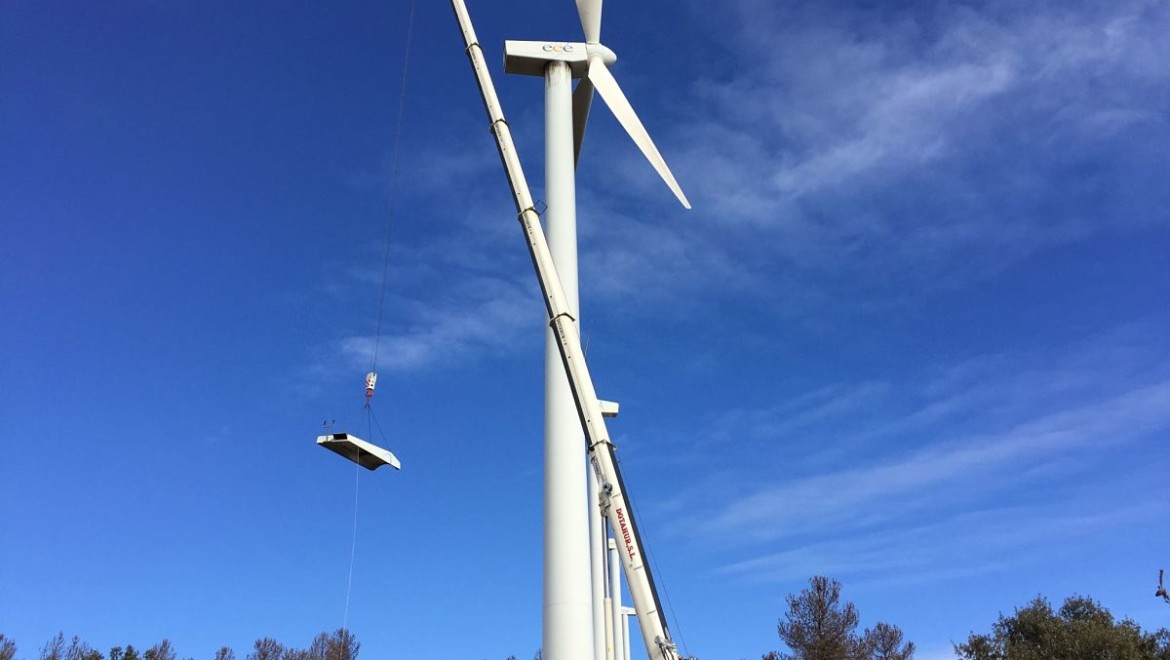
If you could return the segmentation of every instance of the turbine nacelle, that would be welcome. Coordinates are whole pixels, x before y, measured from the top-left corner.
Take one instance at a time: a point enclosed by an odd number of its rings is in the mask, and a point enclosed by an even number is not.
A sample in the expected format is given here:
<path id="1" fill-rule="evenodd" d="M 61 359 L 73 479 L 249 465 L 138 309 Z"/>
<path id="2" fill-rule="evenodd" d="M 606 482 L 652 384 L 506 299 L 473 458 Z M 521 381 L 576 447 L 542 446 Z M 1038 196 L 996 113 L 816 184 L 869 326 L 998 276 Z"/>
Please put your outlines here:
<path id="1" fill-rule="evenodd" d="M 563 62 L 569 65 L 573 78 L 581 79 L 573 95 L 574 160 L 578 160 L 594 92 L 600 93 L 604 101 L 656 171 L 686 209 L 692 207 L 617 82 L 609 71 L 609 66 L 616 62 L 617 56 L 611 49 L 592 40 L 588 26 L 586 30 L 589 42 L 505 41 L 505 72 L 515 74 L 537 76 L 544 76 L 549 63 Z M 595 5 L 599 13 L 600 2 Z"/>
<path id="2" fill-rule="evenodd" d="M 572 77 L 580 80 L 573 94 L 572 103 L 574 143 L 574 162 L 578 161 L 594 93 L 599 93 L 606 104 L 655 170 L 685 208 L 690 209 L 690 204 L 658 150 L 609 69 L 617 60 L 616 53 L 600 43 L 600 31 L 602 0 L 575 0 L 586 42 L 505 41 L 505 72 L 543 77 L 550 63 L 563 62 L 569 65 Z"/>
<path id="3" fill-rule="evenodd" d="M 608 67 L 615 63 L 617 59 L 616 53 L 604 45 L 572 42 L 518 41 L 510 40 L 505 42 L 505 72 L 522 75 L 543 76 L 547 65 L 551 62 L 561 61 L 569 64 L 573 78 L 581 78 L 588 75 L 589 60 L 597 58 Z"/>

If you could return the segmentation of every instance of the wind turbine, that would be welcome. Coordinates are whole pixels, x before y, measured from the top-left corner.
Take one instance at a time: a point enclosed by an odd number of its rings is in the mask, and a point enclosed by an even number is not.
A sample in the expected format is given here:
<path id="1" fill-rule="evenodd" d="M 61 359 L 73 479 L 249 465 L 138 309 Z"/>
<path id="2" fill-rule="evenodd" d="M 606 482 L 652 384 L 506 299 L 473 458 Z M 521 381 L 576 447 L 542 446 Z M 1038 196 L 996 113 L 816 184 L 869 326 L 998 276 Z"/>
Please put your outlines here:
<path id="1" fill-rule="evenodd" d="M 602 0 L 575 0 L 586 39 L 585 43 L 530 41 L 505 41 L 505 72 L 546 77 L 547 86 L 552 63 L 561 62 L 567 64 L 572 78 L 581 78 L 572 96 L 572 114 L 574 165 L 579 156 L 594 92 L 598 93 L 647 159 L 685 208 L 690 209 L 691 205 L 653 141 L 609 69 L 617 60 L 617 53 L 600 43 L 600 29 Z M 546 122 L 552 121 L 551 113 L 546 102 Z"/>
<path id="2" fill-rule="evenodd" d="M 600 564 L 605 555 L 593 473 L 588 471 L 593 497 L 587 497 L 580 424 L 571 390 L 565 376 L 556 337 L 551 328 L 546 334 L 545 407 L 543 617 L 542 646 L 544 656 L 554 660 L 596 660 L 604 655 L 603 618 L 607 614 L 593 604 L 600 598 Z M 595 90 L 685 208 L 691 205 L 609 69 L 618 59 L 614 52 L 600 43 L 602 0 L 576 0 L 586 42 L 514 41 L 505 42 L 505 72 L 545 78 L 545 186 L 547 209 L 544 220 L 550 251 L 563 288 L 570 313 L 580 324 L 577 255 L 575 170 Z M 571 88 L 572 79 L 581 79 L 574 93 Z"/>

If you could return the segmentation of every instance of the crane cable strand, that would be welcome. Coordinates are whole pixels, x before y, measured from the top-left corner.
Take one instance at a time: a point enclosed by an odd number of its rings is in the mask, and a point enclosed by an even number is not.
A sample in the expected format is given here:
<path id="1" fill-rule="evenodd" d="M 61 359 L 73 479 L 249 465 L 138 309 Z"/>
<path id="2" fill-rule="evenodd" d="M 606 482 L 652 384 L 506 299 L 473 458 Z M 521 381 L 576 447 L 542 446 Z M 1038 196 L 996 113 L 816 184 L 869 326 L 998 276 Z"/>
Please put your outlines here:
<path id="1" fill-rule="evenodd" d="M 675 626 L 673 630 L 678 636 L 678 643 L 682 647 L 683 657 L 689 657 L 689 651 L 668 591 L 666 580 L 660 580 L 661 589 L 666 601 L 666 607 Z M 639 538 L 645 550 L 646 566 L 646 571 L 657 573 L 662 577 L 661 571 L 658 567 L 653 551 L 648 539 Z M 631 493 L 624 490 L 622 494 L 626 497 L 628 506 L 632 515 L 637 515 L 638 510 Z M 614 457 L 620 468 L 621 458 L 614 451 Z"/>
<path id="2" fill-rule="evenodd" d="M 392 150 L 393 155 L 388 191 L 386 228 L 382 259 L 382 274 L 379 291 L 377 312 L 370 371 L 376 374 L 379 347 L 385 306 L 385 295 L 388 279 L 391 241 L 394 215 L 394 203 L 399 165 L 402 128 L 415 15 L 416 0 L 411 0 L 408 19 L 394 138 Z M 359 505 L 360 461 L 355 460 L 353 519 L 348 575 L 342 628 L 347 629 L 352 590 L 356 550 Z M 372 436 L 373 414 L 369 398 L 372 392 L 371 386 L 367 391 L 364 412 L 368 438 Z"/>
<path id="3" fill-rule="evenodd" d="M 360 464 L 355 461 L 354 490 L 354 510 L 351 541 L 351 547 L 346 592 L 345 606 L 342 629 L 348 629 L 348 618 L 352 589 L 355 559 L 356 549 L 356 542 L 358 522 L 358 500 L 360 469 Z"/>
<path id="4" fill-rule="evenodd" d="M 379 422 L 374 414 L 372 409 L 367 402 L 367 408 L 370 420 L 372 420 L 373 428 L 376 428 L 378 432 L 378 438 L 385 441 L 386 435 Z M 368 437 L 374 437 L 372 428 L 368 428 Z"/>
<path id="5" fill-rule="evenodd" d="M 355 460 L 353 517 L 351 539 L 351 547 L 346 592 L 345 605 L 342 629 L 348 629 L 348 616 L 350 607 L 356 551 L 356 541 L 358 525 L 360 468 L 360 460 Z M 372 413 L 367 400 L 365 407 L 367 429 L 369 427 L 369 417 Z M 360 459 L 360 448 L 357 458 Z"/>
<path id="6" fill-rule="evenodd" d="M 400 156 L 401 137 L 408 75 L 415 17 L 416 0 L 411 0 L 407 25 L 407 32 L 404 57 L 400 84 L 398 108 L 395 131 L 391 172 L 388 193 L 386 230 L 383 248 L 382 271 L 370 371 L 376 373 L 379 346 L 385 307 L 385 293 L 388 279 L 390 251 L 394 214 L 394 203 Z M 347 628 L 352 590 L 358 521 L 360 462 L 355 460 L 354 495 L 354 510 L 351 541 L 351 547 L 343 622 L 343 628 Z M 366 417 L 367 437 L 372 437 L 372 411 L 368 394 L 363 409 Z"/>
<path id="7" fill-rule="evenodd" d="M 390 250 L 394 211 L 394 204 L 399 163 L 400 148 L 407 83 L 413 34 L 416 0 L 411 0 L 409 14 L 404 58 L 400 83 L 400 92 L 393 148 L 392 163 L 388 194 L 388 207 L 385 239 L 383 249 L 382 273 L 370 371 L 376 373 L 380 339 L 382 332 L 383 315 L 385 303 L 385 294 L 388 277 Z"/>

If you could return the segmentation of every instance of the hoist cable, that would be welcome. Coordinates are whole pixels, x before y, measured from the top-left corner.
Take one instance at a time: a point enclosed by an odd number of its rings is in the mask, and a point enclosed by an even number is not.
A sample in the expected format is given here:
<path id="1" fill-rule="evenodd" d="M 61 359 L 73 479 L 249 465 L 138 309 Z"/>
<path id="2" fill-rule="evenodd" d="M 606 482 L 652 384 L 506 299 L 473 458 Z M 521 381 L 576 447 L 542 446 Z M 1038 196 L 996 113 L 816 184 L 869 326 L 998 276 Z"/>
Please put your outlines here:
<path id="1" fill-rule="evenodd" d="M 346 592 L 345 606 L 342 629 L 348 629 L 348 615 L 350 607 L 356 551 L 356 540 L 358 525 L 359 500 L 360 462 L 356 460 L 355 461 L 353 518 L 351 540 L 351 547 Z M 368 413 L 369 408 L 367 403 L 366 409 Z"/>
<path id="2" fill-rule="evenodd" d="M 392 152 L 392 163 L 388 189 L 386 229 L 383 248 L 382 271 L 370 371 L 370 377 L 376 378 L 378 354 L 384 314 L 385 296 L 389 272 L 390 250 L 394 215 L 395 197 L 400 159 L 401 140 L 410 57 L 412 47 L 416 0 L 411 0 L 407 25 L 407 31 Z M 356 551 L 359 506 L 360 460 L 355 460 L 353 520 L 351 539 L 351 548 L 342 628 L 347 629 L 352 590 Z M 372 394 L 374 384 L 367 379 L 367 392 L 364 410 L 367 433 L 366 437 L 372 437 L 374 420 L 369 398 Z"/>
<path id="3" fill-rule="evenodd" d="M 674 631 L 678 636 L 678 643 L 682 647 L 683 657 L 689 657 L 689 651 L 668 591 L 665 580 L 661 581 L 663 597 L 665 597 L 667 609 L 674 624 Z M 658 573 L 661 578 L 661 572 L 657 567 L 657 563 L 651 545 L 647 539 L 639 538 L 645 550 L 646 558 L 646 571 Z M 637 507 L 631 494 L 623 489 L 623 494 L 627 501 L 632 516 L 637 512 Z M 617 452 L 613 452 L 614 459 L 620 469 L 621 459 L 617 456 Z M 662 612 L 664 619 L 666 614 Z"/>
<path id="4" fill-rule="evenodd" d="M 383 254 L 382 272 L 376 325 L 370 372 L 376 372 L 379 346 L 382 328 L 386 286 L 388 278 L 391 238 L 393 225 L 394 205 L 398 171 L 401 139 L 406 92 L 406 85 L 409 67 L 412 42 L 416 0 L 411 0 L 408 22 L 405 50 L 400 85 L 400 94 L 394 140 L 391 173 L 389 181 L 387 223 Z"/>

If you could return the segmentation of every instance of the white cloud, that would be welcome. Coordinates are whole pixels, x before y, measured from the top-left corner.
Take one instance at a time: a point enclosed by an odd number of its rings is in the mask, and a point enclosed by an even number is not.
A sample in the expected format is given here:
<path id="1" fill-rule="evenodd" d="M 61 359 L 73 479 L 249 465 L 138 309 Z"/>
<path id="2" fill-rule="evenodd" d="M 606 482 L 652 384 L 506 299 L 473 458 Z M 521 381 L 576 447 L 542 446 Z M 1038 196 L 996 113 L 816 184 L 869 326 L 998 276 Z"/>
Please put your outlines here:
<path id="1" fill-rule="evenodd" d="M 855 586 L 896 582 L 903 586 L 990 574 L 1027 561 L 1025 551 L 1053 541 L 1065 543 L 1106 533 L 1110 530 L 1165 514 L 1167 506 L 1161 503 L 1135 503 L 1096 505 L 1078 500 L 1075 507 L 1064 501 L 1058 505 L 1006 507 L 974 511 L 929 524 L 850 534 L 796 545 L 788 549 L 725 565 L 720 569 L 721 573 L 755 581 L 794 581 L 817 573 L 839 576 Z"/>
<path id="2" fill-rule="evenodd" d="M 305 371 L 310 379 L 319 379 L 339 358 L 358 368 L 369 369 L 376 348 L 378 370 L 403 371 L 437 368 L 510 352 L 523 341 L 539 336 L 543 307 L 501 169 L 488 140 L 481 143 L 482 149 L 469 149 L 466 140 L 453 138 L 456 131 L 427 146 L 426 157 L 402 166 L 398 186 L 396 208 L 418 207 L 425 211 L 404 217 L 398 210 L 392 222 L 381 337 L 374 337 L 375 318 L 359 317 L 341 332 Z M 380 228 L 354 249 L 363 259 L 326 265 L 326 282 L 319 287 L 340 302 L 359 302 L 363 310 L 376 303 L 383 279 L 382 250 L 385 227 Z M 357 176 L 368 184 L 388 179 L 388 168 L 382 174 Z"/>
<path id="3" fill-rule="evenodd" d="M 836 313 L 887 309 L 939 288 L 960 288 L 998 271 L 1047 245 L 1080 240 L 1099 232 L 1166 217 L 1155 186 L 1141 183 L 1159 178 L 1170 149 L 1150 149 L 1143 162 L 1129 144 L 1166 144 L 1167 69 L 1154 63 L 1170 59 L 1170 13 L 1162 3 L 1129 1 L 1098 8 L 1079 5 L 941 5 L 855 14 L 818 5 L 792 6 L 743 0 L 717 16 L 700 7 L 709 20 L 731 20 L 720 32 L 737 36 L 708 45 L 714 65 L 681 96 L 688 112 L 670 111 L 682 121 L 653 120 L 654 105 L 639 99 L 653 133 L 696 205 L 694 213 L 675 212 L 670 196 L 623 134 L 594 126 L 580 173 L 583 295 L 600 303 L 585 315 L 700 314 L 710 299 L 751 299 L 760 314 L 805 318 L 831 308 Z M 400 193 L 425 200 L 439 222 L 433 235 L 411 242 L 414 252 L 394 259 L 395 290 L 415 311 L 433 307 L 441 273 L 524 282 L 532 278 L 494 151 L 485 136 L 470 150 L 464 139 L 429 146 L 426 158 L 403 169 Z M 476 322 L 439 321 L 431 317 L 392 338 L 394 363 L 423 365 L 449 347 L 468 352 L 489 343 L 474 339 Z M 1092 190 L 1065 172 L 1070 163 L 1086 163 L 1128 176 L 1130 189 L 1099 181 Z M 540 198 L 539 141 L 524 146 L 533 193 Z M 445 302 L 466 315 L 500 313 L 472 294 L 465 305 Z M 539 124 L 528 105 L 505 98 L 511 114 Z M 347 350 L 362 351 L 354 339 Z"/>
<path id="4" fill-rule="evenodd" d="M 973 358 L 948 366 L 925 369 L 901 382 L 873 381 L 817 387 L 760 410 L 743 409 L 720 415 L 694 439 L 697 448 L 682 475 L 701 465 L 703 488 L 677 495 L 671 513 L 689 536 L 720 540 L 717 552 L 728 561 L 723 570 L 750 580 L 795 580 L 814 573 L 848 577 L 850 582 L 919 579 L 924 581 L 954 579 L 1006 569 L 1027 560 L 1022 549 L 1062 543 L 1116 526 L 1135 525 L 1166 515 L 1168 504 L 1161 500 L 1145 502 L 1115 488 L 1122 477 L 1136 493 L 1161 481 L 1159 461 L 1137 468 L 1129 455 L 1147 448 L 1170 429 L 1170 359 L 1157 322 L 1125 325 L 1092 338 L 1038 354 L 1006 353 Z"/>
<path id="5" fill-rule="evenodd" d="M 377 344 L 379 368 L 392 371 L 402 371 L 452 363 L 457 360 L 470 359 L 507 350 L 518 343 L 518 338 L 532 338 L 540 324 L 538 299 L 531 288 L 511 281 L 489 278 L 469 279 L 434 300 L 412 303 L 407 322 L 395 325 L 407 327 L 386 334 Z M 347 337 L 341 341 L 341 350 L 355 365 L 363 366 L 370 365 L 376 342 L 371 336 Z"/>
<path id="6" fill-rule="evenodd" d="M 765 489 L 730 503 L 709 521 L 710 529 L 724 534 L 731 530 L 757 539 L 796 536 L 845 525 L 855 528 L 875 525 L 917 510 L 933 507 L 956 499 L 946 491 L 985 494 L 991 480 L 999 481 L 1000 488 L 1017 482 L 1019 471 L 1089 446 L 1112 448 L 1170 426 L 1170 379 L 1090 405 L 1061 410 L 1020 424 L 1003 433 L 949 439 L 908 455 L 885 460 L 877 465 L 844 469 L 795 480 L 782 486 Z"/>
<path id="7" fill-rule="evenodd" d="M 738 61 L 731 76 L 722 67 L 693 83 L 694 121 L 675 131 L 687 137 L 684 156 L 674 158 L 704 224 L 715 224 L 724 235 L 710 242 L 767 279 L 781 271 L 851 273 L 850 287 L 887 296 L 912 288 L 950 286 L 994 273 L 1043 246 L 1077 240 L 1098 232 L 1166 216 L 1163 206 L 1139 201 L 1156 188 L 1082 184 L 1075 169 L 1080 164 L 1154 183 L 1166 162 L 1169 70 L 1154 63 L 1170 60 L 1170 46 L 1162 36 L 1170 26 L 1170 12 L 1163 3 L 1131 1 L 1095 8 L 1083 4 L 949 5 L 844 13 L 837 8 L 746 1 L 732 4 L 732 24 L 715 31 L 736 36 L 719 42 L 726 52 L 712 51 L 710 61 Z M 1162 143 L 1161 155 L 1148 158 L 1123 145 L 1150 143 Z M 823 276 L 795 279 L 802 286 L 833 287 Z M 718 21 L 704 4 L 696 13 Z M 1130 207 L 1156 210 L 1129 214 Z"/>

